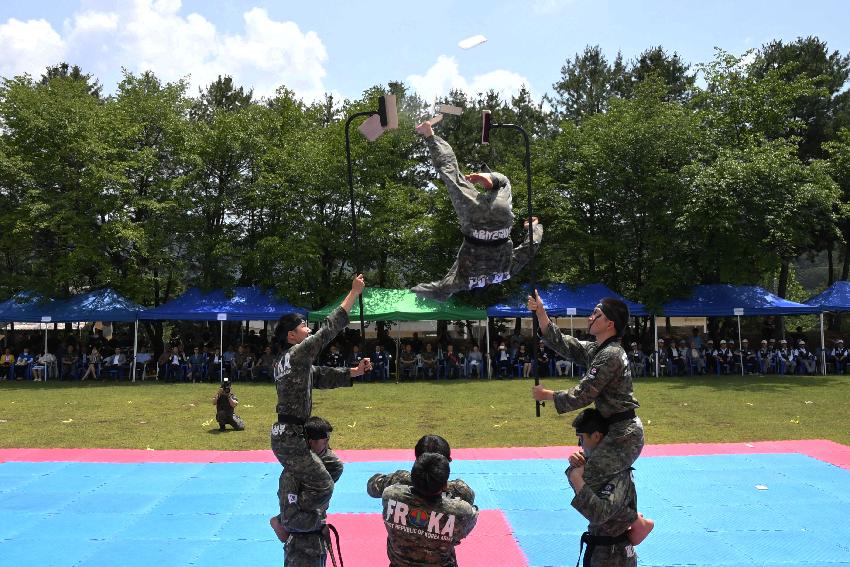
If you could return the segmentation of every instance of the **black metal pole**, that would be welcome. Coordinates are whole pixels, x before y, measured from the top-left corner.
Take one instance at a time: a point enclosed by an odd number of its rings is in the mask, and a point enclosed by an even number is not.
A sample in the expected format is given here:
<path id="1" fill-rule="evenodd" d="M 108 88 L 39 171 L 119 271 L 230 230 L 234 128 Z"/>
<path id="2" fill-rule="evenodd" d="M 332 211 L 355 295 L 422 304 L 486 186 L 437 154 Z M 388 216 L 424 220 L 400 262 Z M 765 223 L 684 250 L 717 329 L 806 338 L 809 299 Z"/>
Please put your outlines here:
<path id="1" fill-rule="evenodd" d="M 349 128 L 352 120 L 359 117 L 370 116 L 377 113 L 370 111 L 366 111 L 355 113 L 346 120 L 345 128 L 346 155 L 348 184 L 350 192 L 350 197 L 352 228 L 352 236 L 354 251 L 354 255 L 355 273 L 360 273 L 360 251 L 357 230 L 357 222 L 351 157 Z M 361 337 L 361 347 L 365 349 L 365 326 L 363 296 L 360 294 L 359 298 Z"/>
<path id="2" fill-rule="evenodd" d="M 537 285 L 535 265 L 535 250 L 533 240 L 533 221 L 532 198 L 532 180 L 530 156 L 530 139 L 525 129 L 518 125 L 514 124 L 504 124 L 490 123 L 489 129 L 500 128 L 507 128 L 516 130 L 520 132 L 524 138 L 525 150 L 525 160 L 527 188 L 528 237 L 531 249 L 529 262 L 530 276 L 530 283 L 531 293 L 533 293 Z M 533 323 L 532 328 L 533 335 L 531 355 L 535 363 L 537 358 L 537 338 L 539 327 L 539 323 L 536 315 L 533 311 L 532 316 Z M 539 401 L 535 401 L 535 408 L 536 416 L 540 417 L 540 407 L 544 404 Z M 539 385 L 540 382 L 538 372 L 535 372 L 534 379 L 535 385 Z"/>

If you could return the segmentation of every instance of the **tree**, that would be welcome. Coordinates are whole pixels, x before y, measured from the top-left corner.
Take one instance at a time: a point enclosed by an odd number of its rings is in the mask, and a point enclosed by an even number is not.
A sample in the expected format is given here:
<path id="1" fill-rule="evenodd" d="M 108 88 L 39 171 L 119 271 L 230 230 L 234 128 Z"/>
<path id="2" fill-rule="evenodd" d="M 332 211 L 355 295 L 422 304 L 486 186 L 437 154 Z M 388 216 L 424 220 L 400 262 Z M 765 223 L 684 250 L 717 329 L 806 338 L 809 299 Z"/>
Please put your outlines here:
<path id="1" fill-rule="evenodd" d="M 824 156 L 823 143 L 832 138 L 835 130 L 834 122 L 842 100 L 842 92 L 850 74 L 850 55 L 842 55 L 837 51 L 829 52 L 827 44 L 816 37 L 812 37 L 800 38 L 789 44 L 776 40 L 764 45 L 751 65 L 751 73 L 756 80 L 766 78 L 772 73 L 783 81 L 793 84 L 801 78 L 808 79 L 814 88 L 806 92 L 800 92 L 789 109 L 789 114 L 794 120 L 795 127 L 786 134 L 786 138 L 794 137 L 798 139 L 800 159 L 807 162 Z"/>
<path id="2" fill-rule="evenodd" d="M 609 64 L 600 47 L 596 46 L 587 46 L 581 55 L 576 54 L 572 60 L 567 60 L 561 69 L 561 77 L 553 86 L 555 96 L 552 102 L 559 119 L 567 119 L 577 123 L 592 115 L 604 112 L 608 107 L 611 99 L 622 95 L 627 89 L 626 82 L 627 72 L 621 54 L 617 55 L 613 64 Z"/>
<path id="3" fill-rule="evenodd" d="M 70 66 L 67 62 L 63 62 L 56 65 L 48 66 L 40 81 L 41 85 L 46 85 L 53 80 L 67 80 L 80 82 L 87 85 L 89 94 L 95 98 L 100 99 L 102 96 L 102 86 L 99 82 L 93 75 L 84 73 L 77 65 Z"/>
<path id="4" fill-rule="evenodd" d="M 690 66 L 684 63 L 676 52 L 671 55 L 667 54 L 662 46 L 655 46 L 644 51 L 631 66 L 629 70 L 629 93 L 633 91 L 635 85 L 642 83 L 651 77 L 657 77 L 666 85 L 668 93 L 664 100 L 677 100 L 685 103 L 691 96 L 695 81 L 695 75 L 688 73 Z"/>

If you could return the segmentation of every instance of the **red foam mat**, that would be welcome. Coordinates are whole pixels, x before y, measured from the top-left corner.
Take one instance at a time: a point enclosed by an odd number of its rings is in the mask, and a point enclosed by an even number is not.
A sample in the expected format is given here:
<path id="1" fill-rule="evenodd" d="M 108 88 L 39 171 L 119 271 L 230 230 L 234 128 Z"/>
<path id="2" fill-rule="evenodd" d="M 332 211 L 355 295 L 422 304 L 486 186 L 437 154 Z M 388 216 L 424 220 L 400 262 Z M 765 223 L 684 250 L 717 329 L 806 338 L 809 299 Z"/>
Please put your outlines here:
<path id="1" fill-rule="evenodd" d="M 0 462 L 9 461 L 44 462 L 51 461 L 129 463 L 149 462 L 196 463 L 264 462 L 276 462 L 271 450 L 234 451 L 176 450 L 98 449 L 53 449 L 13 448 L 0 450 Z M 826 440 L 807 440 L 803 441 L 775 441 L 744 443 L 723 443 L 647 445 L 640 457 L 714 455 L 723 454 L 800 453 L 850 470 L 850 447 Z M 452 459 L 463 460 L 563 459 L 577 448 L 567 446 L 549 447 L 491 448 L 460 448 L 452 451 Z M 413 461 L 413 451 L 405 449 L 374 450 L 342 450 L 336 451 L 344 462 Z"/>
<path id="2" fill-rule="evenodd" d="M 475 529 L 456 549 L 458 565 L 486 565 L 490 567 L 515 567 L 527 565 L 528 561 L 518 546 L 511 532 L 509 524 L 500 510 L 481 510 Z M 342 554 L 346 567 L 373 567 L 387 564 L 385 528 L 380 514 L 329 514 L 329 522 L 337 528 L 340 534 Z"/>

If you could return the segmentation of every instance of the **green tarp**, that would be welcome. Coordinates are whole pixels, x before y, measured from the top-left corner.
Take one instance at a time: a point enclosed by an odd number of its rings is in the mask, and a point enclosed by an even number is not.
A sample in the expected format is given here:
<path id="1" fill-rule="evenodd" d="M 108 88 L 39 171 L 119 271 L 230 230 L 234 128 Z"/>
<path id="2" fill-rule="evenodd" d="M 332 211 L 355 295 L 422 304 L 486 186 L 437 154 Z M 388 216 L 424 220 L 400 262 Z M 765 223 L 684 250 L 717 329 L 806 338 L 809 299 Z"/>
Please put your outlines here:
<path id="1" fill-rule="evenodd" d="M 420 298 L 408 290 L 402 289 L 366 288 L 363 295 L 365 314 L 364 320 L 375 321 L 409 321 L 432 320 L 483 320 L 487 318 L 486 310 L 473 308 L 458 302 L 453 298 L 445 303 Z M 346 295 L 343 295 L 321 309 L 309 313 L 308 321 L 319 321 L 327 317 L 332 310 L 339 306 Z M 353 323 L 360 319 L 359 301 L 355 301 L 354 306 L 350 314 L 350 319 Z"/>

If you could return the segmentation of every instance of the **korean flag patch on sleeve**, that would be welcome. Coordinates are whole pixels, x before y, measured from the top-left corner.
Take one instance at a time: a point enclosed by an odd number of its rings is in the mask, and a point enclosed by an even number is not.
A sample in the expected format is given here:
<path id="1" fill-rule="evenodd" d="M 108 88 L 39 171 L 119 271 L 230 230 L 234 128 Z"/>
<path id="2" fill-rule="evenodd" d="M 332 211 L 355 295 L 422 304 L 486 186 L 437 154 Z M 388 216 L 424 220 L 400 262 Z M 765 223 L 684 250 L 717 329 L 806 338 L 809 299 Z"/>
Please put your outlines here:
<path id="1" fill-rule="evenodd" d="M 290 493 L 288 495 L 287 493 L 288 502 L 291 504 L 296 504 L 298 499 L 297 494 Z"/>

